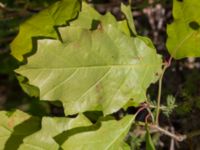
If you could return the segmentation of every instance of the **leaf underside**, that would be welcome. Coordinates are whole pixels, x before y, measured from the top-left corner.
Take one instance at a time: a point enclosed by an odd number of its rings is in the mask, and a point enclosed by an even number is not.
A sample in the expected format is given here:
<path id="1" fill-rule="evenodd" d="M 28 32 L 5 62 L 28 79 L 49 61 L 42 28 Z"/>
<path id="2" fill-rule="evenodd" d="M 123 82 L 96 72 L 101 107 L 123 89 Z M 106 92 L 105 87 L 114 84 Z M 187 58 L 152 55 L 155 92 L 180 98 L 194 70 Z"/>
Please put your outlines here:
<path id="1" fill-rule="evenodd" d="M 114 17 L 109 13 L 104 16 L 99 15 L 96 11 L 84 3 L 82 9 L 82 13 L 80 13 L 78 19 L 70 23 L 70 26 L 59 28 L 59 32 L 63 41 L 49 39 L 39 40 L 37 51 L 34 55 L 28 58 L 28 63 L 16 70 L 16 72 L 28 78 L 30 84 L 39 88 L 40 92 L 40 99 L 53 101 L 60 100 L 63 104 L 66 115 L 73 114 L 90 110 L 100 110 L 107 114 L 115 112 L 121 108 L 131 99 L 133 99 L 133 104 L 135 107 L 146 100 L 146 90 L 150 84 L 156 81 L 157 79 L 156 73 L 159 73 L 161 66 L 161 57 L 156 54 L 156 50 L 146 42 L 148 41 L 138 37 L 131 37 L 124 29 L 124 27 L 128 28 L 128 23 L 122 25 L 116 21 Z M 91 16 L 87 15 L 91 12 Z"/>

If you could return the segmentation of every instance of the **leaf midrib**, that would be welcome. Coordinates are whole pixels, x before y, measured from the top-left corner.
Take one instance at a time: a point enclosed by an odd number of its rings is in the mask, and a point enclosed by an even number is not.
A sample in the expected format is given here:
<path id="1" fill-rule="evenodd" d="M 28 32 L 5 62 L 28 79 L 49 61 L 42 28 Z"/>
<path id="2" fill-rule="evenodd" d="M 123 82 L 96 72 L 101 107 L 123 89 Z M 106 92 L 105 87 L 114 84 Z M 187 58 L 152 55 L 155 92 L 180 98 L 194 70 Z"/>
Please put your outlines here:
<path id="1" fill-rule="evenodd" d="M 20 70 L 61 70 L 76 69 L 80 69 L 95 68 L 121 68 L 125 67 L 123 68 L 129 67 L 127 68 L 134 67 L 142 67 L 140 66 L 145 67 L 145 66 L 148 67 L 153 67 L 158 65 L 160 64 L 155 63 L 157 64 L 140 64 L 124 65 L 108 65 L 102 66 L 104 65 L 100 66 L 79 66 L 75 67 L 77 66 L 73 67 L 59 67 L 55 68 L 55 67 L 50 68 L 44 67 L 46 68 L 38 67 L 28 67 L 20 68 Z"/>

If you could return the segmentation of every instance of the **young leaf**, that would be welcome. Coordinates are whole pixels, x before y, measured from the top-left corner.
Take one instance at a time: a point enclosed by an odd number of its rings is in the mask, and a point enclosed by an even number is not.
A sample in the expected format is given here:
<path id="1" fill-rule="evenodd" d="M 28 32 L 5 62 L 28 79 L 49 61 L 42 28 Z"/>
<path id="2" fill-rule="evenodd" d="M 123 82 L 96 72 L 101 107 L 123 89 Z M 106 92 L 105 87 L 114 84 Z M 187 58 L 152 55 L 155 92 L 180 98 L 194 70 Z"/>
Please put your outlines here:
<path id="1" fill-rule="evenodd" d="M 167 47 L 171 55 L 176 59 L 180 59 L 186 57 L 199 57 L 200 55 L 200 5 L 199 0 L 182 0 L 184 1 L 173 0 L 173 12 L 174 22 L 167 27 L 168 38 L 167 41 Z"/>
<path id="2" fill-rule="evenodd" d="M 34 16 L 21 25 L 20 28 L 19 34 L 17 36 L 11 44 L 11 53 L 14 57 L 20 61 L 23 61 L 23 55 L 24 55 L 32 51 L 33 47 L 32 45 L 32 41 L 33 37 L 43 37 L 58 38 L 57 32 L 55 28 L 56 26 L 60 26 L 66 24 L 67 21 L 74 19 L 77 15 L 80 9 L 80 1 L 78 0 L 63 0 L 54 4 L 48 8 L 42 11 L 38 14 Z"/>
<path id="3" fill-rule="evenodd" d="M 119 121 L 114 120 L 102 121 L 99 129 L 92 131 L 85 132 L 79 133 L 76 134 L 71 136 L 63 143 L 61 147 L 64 149 L 71 150 L 88 150 L 96 148 L 94 149 L 97 150 L 116 150 L 120 149 L 123 150 L 127 150 L 128 148 L 126 144 L 124 143 L 124 139 L 130 128 L 130 127 L 134 120 L 134 116 L 125 116 L 124 118 Z"/>
<path id="4" fill-rule="evenodd" d="M 171 96 L 173 95 L 168 95 L 167 98 L 167 103 L 163 110 L 162 110 L 164 114 L 168 117 L 170 116 L 170 115 L 177 106 L 175 103 L 176 103 L 176 101 L 175 97 Z"/>

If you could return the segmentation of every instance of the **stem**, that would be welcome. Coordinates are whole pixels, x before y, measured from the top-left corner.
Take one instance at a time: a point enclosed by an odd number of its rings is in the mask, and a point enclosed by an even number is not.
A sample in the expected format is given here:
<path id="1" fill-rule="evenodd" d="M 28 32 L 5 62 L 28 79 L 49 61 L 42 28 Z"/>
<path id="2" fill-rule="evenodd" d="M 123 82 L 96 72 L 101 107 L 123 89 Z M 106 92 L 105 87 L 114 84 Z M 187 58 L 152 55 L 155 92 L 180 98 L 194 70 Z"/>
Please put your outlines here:
<path id="1" fill-rule="evenodd" d="M 161 105 L 160 107 L 161 99 L 162 87 L 163 77 L 166 70 L 171 64 L 172 60 L 172 55 L 167 62 L 165 64 L 160 77 L 159 82 L 158 94 L 157 101 L 156 113 L 156 117 L 155 124 L 159 125 L 159 119 L 160 109 Z"/>
<path id="2" fill-rule="evenodd" d="M 181 141 L 185 140 L 187 136 L 185 135 L 177 135 L 170 132 L 169 131 L 162 128 L 157 125 L 149 125 L 150 127 L 155 129 L 158 130 L 158 131 L 163 133 L 164 134 L 169 136 L 177 141 L 181 142 Z"/>
<path id="3" fill-rule="evenodd" d="M 5 5 L 4 4 L 0 2 L 0 7 L 5 8 Z"/>
<path id="4" fill-rule="evenodd" d="M 164 74 L 166 70 L 169 66 L 169 64 L 166 64 L 163 69 L 162 72 L 162 73 L 159 80 L 159 84 L 158 93 L 157 102 L 156 113 L 156 117 L 155 124 L 159 125 L 159 121 L 160 107 L 161 98 L 162 88 L 162 83 Z"/>
<path id="5" fill-rule="evenodd" d="M 154 117 L 154 116 L 149 108 L 147 106 L 147 110 L 150 115 L 152 119 L 152 122 L 155 122 Z"/>
<path id="6" fill-rule="evenodd" d="M 172 137 L 171 139 L 170 144 L 170 150 L 175 150 L 175 141 Z M 173 127 L 171 127 L 171 131 L 174 135 L 174 131 L 175 132 Z"/>
<path id="7" fill-rule="evenodd" d="M 181 141 L 185 140 L 188 136 L 188 135 L 175 134 L 171 132 L 169 132 L 169 131 L 164 129 L 157 125 L 153 124 L 148 124 L 148 126 L 149 126 L 151 130 L 150 131 L 156 132 L 160 132 L 164 134 L 165 135 L 169 136 L 177 141 L 181 142 Z M 141 126 L 145 126 L 146 124 L 143 122 L 137 122 L 135 123 Z"/>
<path id="8" fill-rule="evenodd" d="M 137 110 L 137 112 L 135 113 L 135 117 L 136 116 L 142 111 L 148 107 L 145 105 L 143 106 Z"/>
<path id="9" fill-rule="evenodd" d="M 161 110 L 165 110 L 167 107 L 166 106 L 162 106 L 161 104 L 160 108 Z M 157 108 L 157 106 L 151 105 L 150 104 L 149 108 L 153 108 L 153 109 Z"/>
<path id="10" fill-rule="evenodd" d="M 145 123 L 148 123 L 148 118 L 151 116 L 150 113 L 145 117 Z"/>

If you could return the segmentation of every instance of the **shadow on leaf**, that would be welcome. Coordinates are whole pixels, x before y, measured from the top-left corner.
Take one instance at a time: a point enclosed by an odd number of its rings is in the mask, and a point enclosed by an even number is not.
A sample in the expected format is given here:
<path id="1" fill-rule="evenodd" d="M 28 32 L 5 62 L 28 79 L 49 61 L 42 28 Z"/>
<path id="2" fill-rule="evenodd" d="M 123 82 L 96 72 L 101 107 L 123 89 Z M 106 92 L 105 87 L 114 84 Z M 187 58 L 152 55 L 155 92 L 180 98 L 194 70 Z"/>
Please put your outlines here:
<path id="1" fill-rule="evenodd" d="M 20 124 L 15 127 L 13 132 L 7 141 L 5 145 L 5 146 L 4 150 L 14 150 L 18 149 L 21 144 L 23 143 L 23 139 L 27 136 L 28 136 L 41 129 L 41 119 L 36 117 L 32 117 Z"/>

